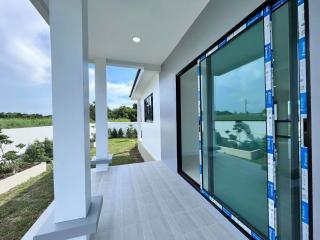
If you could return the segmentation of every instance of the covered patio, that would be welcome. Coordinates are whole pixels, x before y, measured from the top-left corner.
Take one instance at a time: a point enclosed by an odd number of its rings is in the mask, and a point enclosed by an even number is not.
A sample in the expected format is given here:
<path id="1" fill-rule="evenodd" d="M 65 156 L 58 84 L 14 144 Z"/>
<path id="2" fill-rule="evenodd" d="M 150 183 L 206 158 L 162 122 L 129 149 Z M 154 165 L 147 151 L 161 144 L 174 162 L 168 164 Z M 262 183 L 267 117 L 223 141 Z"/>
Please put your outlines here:
<path id="1" fill-rule="evenodd" d="M 161 162 L 146 162 L 135 164 L 110 167 L 108 172 L 92 172 L 91 178 L 92 182 L 92 191 L 94 195 L 102 195 L 104 199 L 97 233 L 93 235 L 93 239 L 98 240 L 123 240 L 127 239 L 134 240 L 196 240 L 247 239 L 237 231 L 220 213 L 195 190 L 179 176 L 174 174 Z"/>
<path id="2" fill-rule="evenodd" d="M 168 56 L 208 2 L 204 0 L 196 2 L 190 0 L 186 6 L 182 0 L 160 2 L 156 1 L 135 1 L 122 3 L 118 1 L 56 0 L 30 0 L 50 26 L 51 38 L 52 84 L 54 159 L 54 201 L 26 235 L 24 239 L 89 239 L 97 230 L 98 223 L 100 229 L 94 238 L 99 239 L 182 239 L 182 236 L 190 232 L 190 237 L 200 231 L 200 226 L 207 226 L 206 231 L 215 230 L 215 236 L 232 236 L 205 210 L 206 203 L 199 195 L 172 173 L 160 162 L 108 168 L 108 164 L 111 160 L 108 150 L 107 139 L 107 89 L 106 66 L 111 65 L 138 68 L 142 74 L 146 71 L 160 72 L 162 63 Z M 99 165 L 94 171 L 90 170 L 89 143 L 88 66 L 90 62 L 95 64 L 96 126 L 96 157 L 92 160 Z M 178 10 L 184 5 L 183 11 Z"/>
<path id="3" fill-rule="evenodd" d="M 174 161 L 174 157 L 162 159 L 158 162 L 150 162 L 112 167 L 107 166 L 111 160 L 107 144 L 107 89 L 106 66 L 110 65 L 137 68 L 141 70 L 140 77 L 143 72 L 161 72 L 162 65 L 207 4 L 208 0 L 190 1 L 186 4 L 185 0 L 165 1 L 153 1 L 141 0 L 135 1 L 39 0 L 30 0 L 50 25 L 51 37 L 53 126 L 54 152 L 54 201 L 23 238 L 28 240 L 73 239 L 81 240 L 96 239 L 178 240 L 205 239 L 246 239 L 243 235 L 195 190 L 178 175 L 168 168 L 165 162 Z M 95 63 L 96 129 L 96 154 L 95 163 L 100 163 L 95 171 L 90 168 L 89 146 L 88 63 Z"/>

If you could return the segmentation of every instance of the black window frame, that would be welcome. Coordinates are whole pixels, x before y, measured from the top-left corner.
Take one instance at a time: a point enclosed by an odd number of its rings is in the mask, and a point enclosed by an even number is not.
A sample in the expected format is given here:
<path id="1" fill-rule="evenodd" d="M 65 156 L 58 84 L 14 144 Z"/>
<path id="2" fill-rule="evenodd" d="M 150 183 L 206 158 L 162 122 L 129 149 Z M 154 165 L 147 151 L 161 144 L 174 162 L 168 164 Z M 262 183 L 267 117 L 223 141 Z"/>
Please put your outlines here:
<path id="1" fill-rule="evenodd" d="M 153 93 L 151 93 L 151 94 L 147 96 L 144 100 L 144 122 L 147 122 L 152 123 L 154 121 L 154 117 L 153 104 L 154 103 L 153 100 Z"/>

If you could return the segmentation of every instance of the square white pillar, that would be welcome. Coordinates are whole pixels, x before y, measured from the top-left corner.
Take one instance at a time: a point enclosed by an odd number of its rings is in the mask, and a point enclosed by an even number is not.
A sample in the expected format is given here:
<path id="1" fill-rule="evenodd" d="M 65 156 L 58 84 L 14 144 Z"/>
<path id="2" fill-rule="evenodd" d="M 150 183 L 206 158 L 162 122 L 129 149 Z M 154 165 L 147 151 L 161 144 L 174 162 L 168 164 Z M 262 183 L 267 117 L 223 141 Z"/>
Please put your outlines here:
<path id="1" fill-rule="evenodd" d="M 106 66 L 106 58 L 95 58 L 95 97 L 96 131 L 96 160 L 109 159 L 108 150 L 108 127 L 107 104 L 107 89 Z M 100 171 L 104 171 L 108 169 L 108 163 L 104 163 L 102 164 L 96 164 L 96 170 Z"/>
<path id="2" fill-rule="evenodd" d="M 136 105 L 137 103 L 137 137 L 139 141 L 142 138 L 141 133 L 141 126 L 142 118 L 141 105 L 141 101 L 137 101 Z"/>
<path id="3" fill-rule="evenodd" d="M 51 53 L 52 63 L 53 132 L 54 146 L 54 214 L 56 223 L 68 221 L 81 218 L 86 218 L 91 202 L 90 162 L 89 153 L 89 94 L 88 71 L 88 61 L 87 0 L 56 0 L 49 1 L 50 7 Z M 76 239 L 88 239 L 87 235 Z"/>

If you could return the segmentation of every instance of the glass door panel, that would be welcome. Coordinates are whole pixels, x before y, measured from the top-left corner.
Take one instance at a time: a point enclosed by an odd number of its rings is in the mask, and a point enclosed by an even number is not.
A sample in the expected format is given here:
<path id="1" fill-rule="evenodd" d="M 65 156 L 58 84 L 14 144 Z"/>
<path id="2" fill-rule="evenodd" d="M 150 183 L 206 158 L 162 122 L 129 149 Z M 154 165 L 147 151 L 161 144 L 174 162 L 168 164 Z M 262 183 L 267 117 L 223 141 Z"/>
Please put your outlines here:
<path id="1" fill-rule="evenodd" d="M 260 21 L 224 47 L 216 52 L 201 63 L 203 110 L 203 164 L 204 168 L 203 177 L 204 187 L 208 192 L 261 233 L 267 236 L 268 222 L 267 197 L 267 176 L 265 91 L 264 64 L 264 33 L 263 22 Z"/>
<path id="2" fill-rule="evenodd" d="M 198 113 L 197 94 L 198 90 L 197 71 L 197 67 L 196 65 L 180 76 L 180 99 L 181 131 L 181 162 L 182 172 L 199 184 L 200 184 L 199 158 L 198 141 L 199 143 L 198 130 Z"/>
<path id="3" fill-rule="evenodd" d="M 297 68 L 296 41 L 297 37 L 296 28 L 296 18 L 294 13 L 296 10 L 291 2 L 289 2 L 274 12 L 272 16 L 273 17 L 272 28 L 273 32 L 274 78 L 275 93 L 276 117 L 275 121 L 276 125 L 277 173 L 277 212 L 278 234 L 278 239 L 282 240 L 291 239 L 300 239 L 300 185 L 299 162 L 298 129 L 298 91 Z"/>

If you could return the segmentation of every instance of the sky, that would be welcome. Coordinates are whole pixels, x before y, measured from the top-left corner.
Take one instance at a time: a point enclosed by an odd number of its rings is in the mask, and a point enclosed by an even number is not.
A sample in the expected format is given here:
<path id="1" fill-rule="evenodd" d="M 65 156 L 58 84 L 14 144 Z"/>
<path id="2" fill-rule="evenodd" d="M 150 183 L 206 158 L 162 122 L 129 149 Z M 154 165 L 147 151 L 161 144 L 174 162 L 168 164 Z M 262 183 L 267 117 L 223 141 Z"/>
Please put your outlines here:
<path id="1" fill-rule="evenodd" d="M 242 66 L 219 76 L 215 76 L 215 104 L 216 110 L 221 111 L 225 111 L 241 113 L 245 113 L 245 100 L 247 104 L 247 111 L 250 113 L 261 113 L 265 108 L 265 91 L 264 68 L 264 61 L 263 57 Z M 234 91 L 235 88 L 238 91 Z"/>
<path id="2" fill-rule="evenodd" d="M 52 114 L 51 93 L 51 71 L 50 48 L 50 38 L 49 27 L 30 2 L 29 0 L 0 0 L 0 112 L 11 112 L 38 113 L 46 115 Z M 136 73 L 136 69 L 113 67 L 107 67 L 108 91 L 108 105 L 111 109 L 122 105 L 131 106 L 133 102 L 128 98 Z M 90 102 L 94 101 L 94 65 L 89 65 Z"/>

